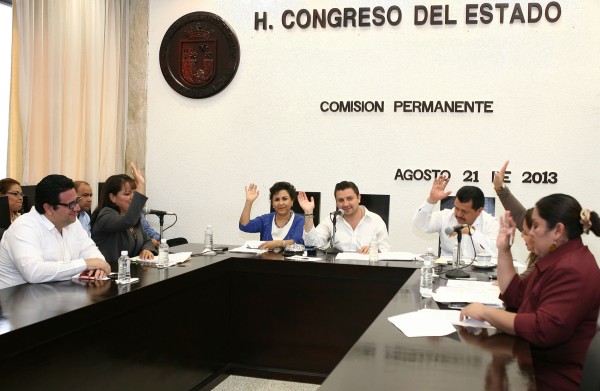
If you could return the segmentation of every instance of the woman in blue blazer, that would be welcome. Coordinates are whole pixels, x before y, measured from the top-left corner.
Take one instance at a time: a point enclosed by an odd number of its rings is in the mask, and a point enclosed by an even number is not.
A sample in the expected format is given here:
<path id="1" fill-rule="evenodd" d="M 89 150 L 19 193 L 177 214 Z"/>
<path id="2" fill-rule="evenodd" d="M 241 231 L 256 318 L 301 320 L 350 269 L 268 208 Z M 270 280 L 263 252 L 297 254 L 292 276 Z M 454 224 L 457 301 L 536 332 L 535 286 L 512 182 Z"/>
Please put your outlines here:
<path id="1" fill-rule="evenodd" d="M 246 194 L 246 201 L 239 222 L 239 227 L 241 231 L 254 233 L 259 232 L 261 241 L 266 241 L 259 247 L 262 249 L 274 250 L 295 243 L 303 244 L 303 237 L 304 217 L 296 214 L 292 211 L 292 207 L 296 199 L 297 192 L 293 185 L 287 182 L 276 182 L 269 190 L 271 204 L 275 212 L 259 216 L 251 220 L 250 216 L 252 205 L 259 195 L 256 185 L 252 183 L 245 188 Z"/>

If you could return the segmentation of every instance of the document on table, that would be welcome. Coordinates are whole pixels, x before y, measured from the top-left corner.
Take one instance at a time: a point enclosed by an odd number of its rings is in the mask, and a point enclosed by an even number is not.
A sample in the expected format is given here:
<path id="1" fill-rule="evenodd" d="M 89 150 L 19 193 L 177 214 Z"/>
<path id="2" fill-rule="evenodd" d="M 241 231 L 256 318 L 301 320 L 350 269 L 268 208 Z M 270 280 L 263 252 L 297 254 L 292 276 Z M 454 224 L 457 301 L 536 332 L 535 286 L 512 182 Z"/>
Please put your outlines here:
<path id="1" fill-rule="evenodd" d="M 458 322 L 460 311 L 452 310 L 444 310 L 424 309 L 418 311 L 389 317 L 388 320 L 404 333 L 408 337 L 446 336 L 456 331 L 453 322 Z"/>
<path id="2" fill-rule="evenodd" d="M 418 255 L 412 253 L 406 252 L 384 252 L 379 254 L 379 261 L 414 261 Z M 336 254 L 336 260 L 369 260 L 369 254 L 364 254 L 348 252 L 344 252 Z"/>
<path id="3" fill-rule="evenodd" d="M 169 253 L 169 262 L 168 266 L 170 267 L 183 262 L 187 260 L 192 256 L 192 252 L 182 252 L 178 253 Z M 158 261 L 158 256 L 156 256 L 152 259 L 140 259 L 139 256 L 130 258 L 132 262 L 136 262 L 142 264 L 152 265 L 156 265 Z"/>
<path id="4" fill-rule="evenodd" d="M 259 246 L 265 241 L 246 241 L 242 246 L 235 248 L 229 250 L 229 252 L 239 253 L 243 253 L 260 254 L 267 252 L 269 250 L 259 249 Z"/>
<path id="5" fill-rule="evenodd" d="M 448 280 L 447 285 L 439 287 L 433 294 L 433 297 L 436 302 L 448 303 L 455 302 L 463 302 L 470 303 L 477 302 L 495 306 L 502 307 L 503 303 L 498 297 L 500 293 L 499 287 L 491 282 L 456 280 Z"/>

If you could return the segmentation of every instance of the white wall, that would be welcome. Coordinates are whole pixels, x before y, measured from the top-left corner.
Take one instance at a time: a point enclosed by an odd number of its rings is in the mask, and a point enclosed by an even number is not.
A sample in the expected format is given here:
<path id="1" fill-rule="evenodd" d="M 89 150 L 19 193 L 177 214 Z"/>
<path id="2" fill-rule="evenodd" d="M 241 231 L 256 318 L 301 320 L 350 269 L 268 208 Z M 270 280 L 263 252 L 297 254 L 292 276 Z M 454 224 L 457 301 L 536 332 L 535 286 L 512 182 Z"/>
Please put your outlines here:
<path id="1" fill-rule="evenodd" d="M 430 1 L 254 1 L 234 2 L 178 0 L 150 0 L 147 179 L 151 207 L 179 212 L 179 223 L 167 233 L 167 237 L 182 236 L 201 243 L 204 225 L 213 224 L 217 243 L 238 243 L 258 236 L 240 233 L 237 224 L 244 200 L 244 185 L 252 181 L 260 185 L 261 194 L 252 215 L 268 212 L 268 187 L 277 180 L 291 181 L 298 189 L 323 192 L 323 213 L 335 209 L 332 189 L 339 180 L 354 180 L 363 193 L 391 193 L 390 235 L 394 249 L 418 252 L 437 242 L 437 237 L 416 232 L 411 226 L 412 213 L 427 196 L 432 181 L 394 181 L 396 169 L 448 169 L 453 176 L 448 189 L 456 190 L 463 185 L 463 170 L 479 170 L 479 185 L 489 197 L 494 195 L 490 174 L 510 158 L 513 175 L 510 188 L 527 207 L 542 196 L 559 191 L 573 195 L 587 208 L 600 210 L 600 182 L 591 174 L 596 163 L 600 110 L 600 28 L 597 20 L 600 4 L 597 0 L 559 1 L 563 12 L 558 23 L 499 23 L 497 13 L 492 24 L 465 25 L 463 3 L 452 3 L 450 15 L 458 24 L 451 26 L 414 26 L 412 6 L 437 4 Z M 159 69 L 158 52 L 164 33 L 180 16 L 195 11 L 209 11 L 223 17 L 236 32 L 241 48 L 241 61 L 236 77 L 224 91 L 210 98 L 195 100 L 180 96 L 167 85 Z M 388 6 L 401 5 L 404 18 L 399 26 L 285 30 L 279 19 L 284 9 Z M 393 113 L 393 100 L 493 100 L 494 114 Z M 325 100 L 385 100 L 385 113 L 321 113 L 319 103 Z M 557 184 L 521 184 L 523 171 L 554 171 L 559 175 Z M 254 12 L 267 12 L 274 30 L 254 31 Z M 600 259 L 600 239 L 585 238 Z M 524 259 L 525 249 L 520 243 L 515 255 Z"/>

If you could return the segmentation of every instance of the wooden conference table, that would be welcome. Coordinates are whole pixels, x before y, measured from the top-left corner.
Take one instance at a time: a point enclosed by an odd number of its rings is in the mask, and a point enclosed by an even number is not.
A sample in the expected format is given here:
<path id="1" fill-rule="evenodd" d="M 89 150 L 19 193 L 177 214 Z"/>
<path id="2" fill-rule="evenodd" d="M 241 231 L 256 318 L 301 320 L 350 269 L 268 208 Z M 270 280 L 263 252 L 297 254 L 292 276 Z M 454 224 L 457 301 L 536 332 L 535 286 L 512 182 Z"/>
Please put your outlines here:
<path id="1" fill-rule="evenodd" d="M 519 339 L 501 334 L 490 337 L 458 334 L 437 338 L 408 338 L 388 321 L 387 317 L 427 307 L 438 308 L 434 301 L 421 299 L 418 289 L 419 274 L 416 262 L 381 262 L 373 267 L 366 262 L 325 260 L 320 262 L 289 261 L 277 254 L 249 255 L 228 253 L 215 256 L 194 256 L 182 265 L 161 270 L 133 264 L 131 276 L 141 278 L 139 283 L 118 286 L 113 280 L 86 284 L 76 281 L 21 285 L 0 290 L 0 389 L 172 390 L 211 389 L 230 374 L 238 374 L 310 382 L 321 385 L 321 390 L 453 390 L 494 388 L 498 382 L 507 384 L 511 390 L 526 389 L 533 378 L 528 345 Z M 200 252 L 201 245 L 186 244 L 171 250 Z"/>

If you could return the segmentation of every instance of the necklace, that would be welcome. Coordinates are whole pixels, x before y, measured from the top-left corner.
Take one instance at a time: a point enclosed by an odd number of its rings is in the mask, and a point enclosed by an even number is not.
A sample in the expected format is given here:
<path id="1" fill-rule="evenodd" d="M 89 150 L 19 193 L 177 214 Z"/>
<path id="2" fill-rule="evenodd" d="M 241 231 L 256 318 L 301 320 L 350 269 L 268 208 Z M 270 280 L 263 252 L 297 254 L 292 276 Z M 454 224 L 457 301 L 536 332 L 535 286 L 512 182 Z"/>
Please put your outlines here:
<path id="1" fill-rule="evenodd" d="M 277 228 L 282 228 L 286 226 L 290 220 L 292 216 L 292 212 L 290 212 L 289 216 L 286 222 L 281 226 L 280 227 L 277 223 L 277 214 L 274 218 L 274 222 Z"/>

